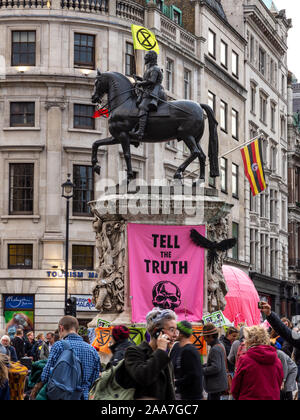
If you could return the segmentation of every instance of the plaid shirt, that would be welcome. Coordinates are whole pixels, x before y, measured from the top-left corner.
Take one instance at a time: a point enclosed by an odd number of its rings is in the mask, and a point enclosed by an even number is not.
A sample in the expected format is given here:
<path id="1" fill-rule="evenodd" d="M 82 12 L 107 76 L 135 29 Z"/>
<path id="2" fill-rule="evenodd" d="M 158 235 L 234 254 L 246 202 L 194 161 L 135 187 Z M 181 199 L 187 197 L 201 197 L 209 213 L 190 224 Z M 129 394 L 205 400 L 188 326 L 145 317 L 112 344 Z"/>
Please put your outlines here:
<path id="1" fill-rule="evenodd" d="M 69 341 L 71 347 L 74 351 L 75 354 L 81 363 L 83 372 L 82 385 L 84 392 L 84 399 L 88 401 L 88 394 L 91 387 L 95 381 L 99 377 L 100 369 L 100 358 L 96 350 L 92 346 L 87 343 L 83 341 L 82 337 L 81 337 L 76 334 L 69 334 L 65 339 Z M 63 353 L 64 349 L 62 342 L 58 341 L 52 346 L 47 363 L 43 370 L 41 377 L 41 382 L 47 383 L 49 379 L 52 370 L 60 356 Z"/>

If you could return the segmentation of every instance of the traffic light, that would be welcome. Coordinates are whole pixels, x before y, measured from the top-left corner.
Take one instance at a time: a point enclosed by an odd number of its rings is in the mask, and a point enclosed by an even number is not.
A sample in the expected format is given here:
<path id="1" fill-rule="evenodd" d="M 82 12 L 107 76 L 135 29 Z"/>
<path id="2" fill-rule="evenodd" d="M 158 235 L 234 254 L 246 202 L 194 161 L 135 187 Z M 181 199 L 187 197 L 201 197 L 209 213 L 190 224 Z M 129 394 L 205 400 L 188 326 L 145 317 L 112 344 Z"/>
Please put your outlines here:
<path id="1" fill-rule="evenodd" d="M 76 317 L 76 313 L 77 301 L 75 297 L 70 297 L 69 299 L 68 297 L 66 304 L 65 315 L 69 315 L 75 317 Z"/>

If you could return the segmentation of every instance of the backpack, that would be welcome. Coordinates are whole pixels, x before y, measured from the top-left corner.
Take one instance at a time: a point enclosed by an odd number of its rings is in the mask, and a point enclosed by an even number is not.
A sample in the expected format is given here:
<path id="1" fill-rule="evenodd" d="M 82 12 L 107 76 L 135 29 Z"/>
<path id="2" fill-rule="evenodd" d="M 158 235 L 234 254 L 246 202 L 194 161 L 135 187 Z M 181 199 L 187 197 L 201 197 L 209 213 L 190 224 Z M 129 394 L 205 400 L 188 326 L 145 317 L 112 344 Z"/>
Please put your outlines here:
<path id="1" fill-rule="evenodd" d="M 64 350 L 57 361 L 50 375 L 47 387 L 47 396 L 49 400 L 80 400 L 83 394 L 82 381 L 82 369 L 80 361 L 76 356 L 68 341 L 62 340 Z"/>
<path id="2" fill-rule="evenodd" d="M 104 372 L 102 374 L 94 383 L 89 393 L 89 400 L 134 400 L 135 388 L 126 388 L 119 384 L 116 379 L 116 376 L 120 377 L 120 374 L 126 374 L 124 359 L 117 364 Z"/>

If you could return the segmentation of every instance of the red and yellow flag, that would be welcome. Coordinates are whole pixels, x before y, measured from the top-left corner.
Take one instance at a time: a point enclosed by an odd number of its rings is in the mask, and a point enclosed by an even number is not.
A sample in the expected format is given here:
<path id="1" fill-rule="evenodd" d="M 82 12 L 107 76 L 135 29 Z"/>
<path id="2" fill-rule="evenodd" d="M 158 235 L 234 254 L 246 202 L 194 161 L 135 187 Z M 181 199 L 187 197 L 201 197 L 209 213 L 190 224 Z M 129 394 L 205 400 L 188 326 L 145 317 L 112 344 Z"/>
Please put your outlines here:
<path id="1" fill-rule="evenodd" d="M 245 172 L 246 177 L 248 178 L 253 196 L 258 195 L 266 189 L 266 184 L 264 170 L 263 165 L 261 144 L 258 138 L 250 144 L 242 149 L 241 148 L 241 152 L 244 164 Z"/>

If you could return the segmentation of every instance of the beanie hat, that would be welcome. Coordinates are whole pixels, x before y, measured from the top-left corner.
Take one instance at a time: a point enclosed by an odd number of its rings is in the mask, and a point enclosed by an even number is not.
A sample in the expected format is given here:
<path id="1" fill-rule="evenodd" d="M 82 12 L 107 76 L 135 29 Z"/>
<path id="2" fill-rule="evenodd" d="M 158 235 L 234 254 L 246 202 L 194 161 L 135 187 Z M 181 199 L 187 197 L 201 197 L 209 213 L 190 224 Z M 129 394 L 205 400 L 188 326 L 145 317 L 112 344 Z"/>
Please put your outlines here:
<path id="1" fill-rule="evenodd" d="M 210 323 L 209 323 L 205 325 L 204 325 L 203 329 L 202 336 L 205 337 L 218 334 L 219 333 L 217 328 L 216 328 L 214 324 Z"/>
<path id="2" fill-rule="evenodd" d="M 185 320 L 180 322 L 177 325 L 177 329 L 184 335 L 188 337 L 192 335 L 193 333 L 192 324 Z"/>
<path id="3" fill-rule="evenodd" d="M 130 333 L 129 329 L 125 326 L 121 325 L 122 326 L 115 326 L 112 331 L 112 335 L 115 340 L 115 341 L 119 341 L 124 340 L 129 338 Z"/>

